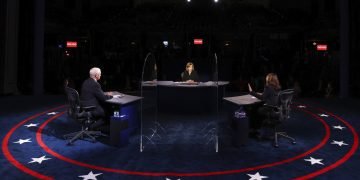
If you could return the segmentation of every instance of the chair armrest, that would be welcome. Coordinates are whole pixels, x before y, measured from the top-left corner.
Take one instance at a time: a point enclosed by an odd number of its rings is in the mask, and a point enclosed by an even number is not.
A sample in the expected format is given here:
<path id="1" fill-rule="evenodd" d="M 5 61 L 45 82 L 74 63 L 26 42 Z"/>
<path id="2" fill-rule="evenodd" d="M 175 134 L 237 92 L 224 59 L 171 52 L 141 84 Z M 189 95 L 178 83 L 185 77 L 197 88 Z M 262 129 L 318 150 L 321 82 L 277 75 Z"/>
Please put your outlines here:
<path id="1" fill-rule="evenodd" d="M 96 106 L 84 106 L 81 108 L 85 111 L 91 111 L 96 109 Z"/>
<path id="2" fill-rule="evenodd" d="M 279 108 L 279 107 L 271 105 L 265 104 L 264 105 L 264 106 L 272 109 L 278 110 Z"/>

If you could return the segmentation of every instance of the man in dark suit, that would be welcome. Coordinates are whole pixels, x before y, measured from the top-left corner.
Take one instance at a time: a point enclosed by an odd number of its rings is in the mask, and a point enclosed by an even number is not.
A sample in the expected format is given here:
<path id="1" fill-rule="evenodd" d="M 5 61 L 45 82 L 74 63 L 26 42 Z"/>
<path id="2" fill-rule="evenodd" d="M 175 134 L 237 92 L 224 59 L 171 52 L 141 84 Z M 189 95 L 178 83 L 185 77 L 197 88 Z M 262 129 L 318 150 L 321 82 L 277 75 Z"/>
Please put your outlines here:
<path id="1" fill-rule="evenodd" d="M 98 119 L 98 121 L 94 127 L 99 126 L 104 123 L 104 118 L 106 118 L 106 113 L 103 108 L 102 105 L 105 101 L 112 98 L 112 97 L 111 93 L 104 93 L 102 89 L 100 84 L 96 81 L 100 80 L 101 76 L 101 71 L 99 68 L 95 67 L 90 70 L 90 78 L 86 79 L 83 83 L 81 89 L 81 97 L 80 95 L 81 102 L 83 106 L 96 106 L 96 109 L 90 114 L 96 119 Z"/>

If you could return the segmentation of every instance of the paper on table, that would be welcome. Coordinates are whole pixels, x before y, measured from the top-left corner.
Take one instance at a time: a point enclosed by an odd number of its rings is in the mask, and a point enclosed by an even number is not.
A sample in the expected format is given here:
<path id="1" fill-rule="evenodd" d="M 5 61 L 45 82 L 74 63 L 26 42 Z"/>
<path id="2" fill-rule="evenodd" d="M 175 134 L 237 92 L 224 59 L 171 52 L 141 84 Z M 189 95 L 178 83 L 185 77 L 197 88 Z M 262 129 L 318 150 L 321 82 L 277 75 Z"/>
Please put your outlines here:
<path id="1" fill-rule="evenodd" d="M 125 96 L 121 94 L 122 95 L 113 95 L 114 98 L 120 98 Z"/>

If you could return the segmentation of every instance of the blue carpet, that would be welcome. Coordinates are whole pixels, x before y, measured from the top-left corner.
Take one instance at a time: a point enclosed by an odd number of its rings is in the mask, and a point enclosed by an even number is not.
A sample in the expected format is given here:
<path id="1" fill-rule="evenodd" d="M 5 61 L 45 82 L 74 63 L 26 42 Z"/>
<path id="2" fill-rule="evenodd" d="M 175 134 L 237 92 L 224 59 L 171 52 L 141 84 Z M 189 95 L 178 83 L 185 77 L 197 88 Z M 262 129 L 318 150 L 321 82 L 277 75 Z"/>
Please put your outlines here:
<path id="1" fill-rule="evenodd" d="M 297 139 L 297 144 L 293 145 L 285 139 L 280 139 L 280 148 L 273 148 L 271 141 L 261 141 L 254 139 L 250 139 L 246 146 L 236 148 L 232 146 L 229 130 L 226 125 L 227 114 L 221 112 L 220 119 L 221 128 L 219 132 L 219 153 L 215 152 L 214 141 L 208 142 L 210 136 L 204 136 L 203 128 L 210 123 L 209 130 L 214 123 L 214 115 L 204 114 L 159 114 L 159 119 L 166 132 L 159 132 L 160 137 L 154 139 L 156 145 L 146 144 L 144 152 L 139 152 L 139 141 L 140 137 L 138 132 L 131 136 L 129 145 L 122 147 L 112 147 L 107 138 L 102 138 L 96 143 L 80 140 L 71 146 L 66 146 L 66 141 L 62 139 L 62 135 L 79 130 L 79 125 L 68 118 L 66 114 L 61 114 L 66 108 L 51 109 L 65 104 L 64 98 L 60 96 L 20 96 L 18 97 L 4 97 L 0 99 L 0 118 L 2 146 L 2 152 L 0 156 L 1 167 L 0 171 L 1 179 L 35 179 L 40 177 L 54 179 L 86 179 L 78 176 L 87 175 L 91 171 L 95 174 L 97 179 L 179 179 L 183 180 L 202 179 L 250 179 L 249 174 L 253 175 L 257 173 L 270 179 L 314 178 L 319 179 L 360 179 L 359 171 L 360 165 L 359 151 L 354 140 L 354 135 L 351 131 L 352 126 L 357 132 L 360 128 L 359 100 L 317 99 L 301 99 L 297 100 L 292 113 L 291 121 L 287 122 L 286 128 L 290 135 Z M 37 163 L 29 163 L 34 158 L 38 158 L 43 156 L 50 159 Z M 304 160 L 309 158 L 322 159 L 320 164 L 313 164 Z M 21 144 L 13 143 L 21 139 L 30 139 L 31 142 Z M 342 146 L 331 144 L 335 140 L 349 144 Z M 9 156 L 19 163 L 17 167 L 9 161 Z M 352 150 L 356 151 L 347 158 L 342 158 Z M 37 134 L 46 121 L 49 122 L 43 128 L 41 134 Z M 31 123 L 39 125 L 28 128 L 24 126 Z M 339 125 L 346 128 L 341 130 L 332 127 Z M 11 135 L 8 142 L 4 142 L 7 134 Z M 298 108 L 297 105 L 305 105 L 307 108 Z M 40 146 L 42 141 L 49 149 Z M 57 114 L 46 114 L 50 112 L 57 112 Z M 24 119 L 29 121 L 20 124 Z M 330 115 L 322 117 L 318 114 Z M 350 127 L 339 119 L 343 119 Z M 36 114 L 40 116 L 30 118 Z M 23 172 L 26 168 L 29 173 Z M 151 133 L 145 131 L 147 136 Z M 62 156 L 57 158 L 54 154 Z"/>

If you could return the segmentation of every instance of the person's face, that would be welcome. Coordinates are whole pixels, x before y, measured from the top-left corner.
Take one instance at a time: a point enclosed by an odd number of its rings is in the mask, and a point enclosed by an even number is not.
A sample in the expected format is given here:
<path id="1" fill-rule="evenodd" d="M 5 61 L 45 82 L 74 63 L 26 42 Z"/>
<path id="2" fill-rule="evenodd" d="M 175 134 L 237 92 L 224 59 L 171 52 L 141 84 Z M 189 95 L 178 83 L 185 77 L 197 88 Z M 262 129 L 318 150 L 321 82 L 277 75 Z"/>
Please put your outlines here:
<path id="1" fill-rule="evenodd" d="M 192 70 L 193 72 L 193 67 L 194 66 L 190 65 L 187 67 L 187 71 L 191 72 Z"/>
<path id="2" fill-rule="evenodd" d="M 101 72 L 97 73 L 99 74 L 95 74 L 97 75 L 95 76 L 97 80 L 100 80 L 101 76 Z"/>

